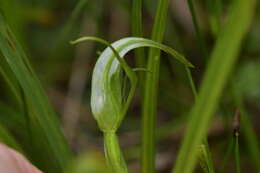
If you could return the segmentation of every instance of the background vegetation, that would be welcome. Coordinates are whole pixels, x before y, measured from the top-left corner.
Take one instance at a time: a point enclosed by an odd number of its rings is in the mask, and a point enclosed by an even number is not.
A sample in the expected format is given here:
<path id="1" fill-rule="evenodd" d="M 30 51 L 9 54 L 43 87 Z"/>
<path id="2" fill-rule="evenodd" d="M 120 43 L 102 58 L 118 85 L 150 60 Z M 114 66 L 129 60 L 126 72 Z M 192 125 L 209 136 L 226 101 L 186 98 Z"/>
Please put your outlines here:
<path id="1" fill-rule="evenodd" d="M 171 56 L 153 49 L 139 49 L 135 52 L 131 52 L 125 57 L 131 67 L 145 67 L 149 63 L 147 72 L 138 72 L 138 90 L 118 133 L 120 144 L 129 168 L 129 172 L 154 172 L 154 166 L 158 172 L 188 173 L 192 170 L 198 157 L 198 163 L 194 172 L 260 172 L 259 130 L 260 94 L 260 4 L 253 0 L 180 0 L 146 0 L 142 1 L 112 0 L 0 0 L 0 34 L 0 141 L 23 153 L 32 163 L 47 173 L 67 172 L 90 173 L 108 172 L 103 155 L 103 136 L 93 118 L 90 107 L 91 79 L 92 71 L 98 57 L 105 47 L 94 42 L 71 45 L 69 42 L 83 36 L 96 36 L 112 42 L 124 37 L 135 36 L 150 38 L 158 42 L 162 42 L 183 54 L 196 68 L 188 69 L 172 58 L 162 58 Z M 161 55 L 160 64 L 153 61 Z M 235 115 L 237 111 L 241 115 L 240 122 Z M 150 70 L 156 77 L 149 77 Z M 148 79 L 144 82 L 145 75 Z"/>

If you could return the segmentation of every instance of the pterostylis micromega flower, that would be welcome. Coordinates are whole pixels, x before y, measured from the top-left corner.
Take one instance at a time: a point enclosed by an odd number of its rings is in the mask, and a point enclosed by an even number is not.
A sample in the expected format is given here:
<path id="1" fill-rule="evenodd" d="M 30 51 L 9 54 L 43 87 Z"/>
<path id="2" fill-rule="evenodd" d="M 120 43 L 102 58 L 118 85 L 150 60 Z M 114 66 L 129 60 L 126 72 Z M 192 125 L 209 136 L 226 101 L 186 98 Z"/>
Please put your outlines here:
<path id="1" fill-rule="evenodd" d="M 184 56 L 183 56 L 171 48 L 162 44 L 147 39 L 134 37 L 124 38 L 111 44 L 104 40 L 94 37 L 84 37 L 72 42 L 73 43 L 77 43 L 88 40 L 96 41 L 104 44 L 108 46 L 102 53 L 98 59 L 94 68 L 92 79 L 91 108 L 94 116 L 99 126 L 100 130 L 104 132 L 104 136 L 106 157 L 110 166 L 115 173 L 124 173 L 128 172 L 125 162 L 121 153 L 116 134 L 116 132 L 120 125 L 127 111 L 134 94 L 136 88 L 137 78 L 135 71 L 127 65 L 126 61 L 123 58 L 126 53 L 133 49 L 141 47 L 152 47 L 160 49 L 170 54 L 187 67 L 192 67 L 192 64 L 187 61 Z M 130 89 L 128 94 L 125 94 L 123 90 L 123 71 L 126 75 L 131 83 Z"/>

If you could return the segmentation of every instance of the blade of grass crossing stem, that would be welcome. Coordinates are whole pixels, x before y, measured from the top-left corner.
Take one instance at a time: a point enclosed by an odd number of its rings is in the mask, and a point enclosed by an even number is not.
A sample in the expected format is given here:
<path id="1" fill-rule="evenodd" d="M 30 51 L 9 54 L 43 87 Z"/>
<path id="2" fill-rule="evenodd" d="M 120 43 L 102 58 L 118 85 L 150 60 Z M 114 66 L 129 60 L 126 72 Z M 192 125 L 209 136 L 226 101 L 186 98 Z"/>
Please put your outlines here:
<path id="1" fill-rule="evenodd" d="M 205 137 L 210 120 L 215 111 L 220 97 L 226 82 L 235 63 L 241 46 L 242 40 L 246 34 L 252 20 L 254 12 L 255 0 L 238 0 L 233 2 L 232 7 L 228 16 L 227 21 L 224 28 L 219 37 L 215 46 L 207 69 L 201 87 L 198 97 L 198 99 L 193 108 L 190 114 L 190 118 L 188 124 L 186 134 L 182 143 L 179 154 L 176 161 L 175 167 L 172 172 L 175 173 L 191 173 L 195 167 L 196 159 L 196 147 L 201 143 L 203 138 Z"/>
<path id="2" fill-rule="evenodd" d="M 156 49 L 150 49 L 148 57 L 148 64 L 147 69 L 153 73 L 146 73 L 146 76 L 144 89 L 142 117 L 142 145 L 141 164 L 141 168 L 143 173 L 155 173 L 155 122 L 156 118 L 157 100 L 158 79 L 159 77 L 160 55 L 160 51 Z M 167 17 L 168 12 L 169 0 L 159 0 L 158 3 L 157 11 L 154 25 L 152 33 L 152 40 L 159 42 L 162 42 L 166 25 Z"/>
<path id="3" fill-rule="evenodd" d="M 203 165 L 202 169 L 207 170 L 209 172 L 207 173 L 212 173 L 216 172 L 214 170 L 211 154 L 208 143 L 206 136 L 205 139 L 204 139 L 202 144 L 200 145 L 204 147 L 202 148 L 206 148 L 202 151 L 205 151 L 204 157 L 203 158 L 205 159 L 199 159 L 200 163 L 202 160 L 202 162 L 204 162 L 199 164 L 202 166 Z M 185 67 L 188 78 L 191 88 L 193 95 L 195 99 L 195 103 L 197 101 L 198 97 L 197 90 L 194 82 L 192 76 L 190 69 L 187 67 Z M 205 169 L 205 165 L 207 168 L 208 169 Z M 206 165 L 205 164 L 206 162 Z"/>
<path id="4" fill-rule="evenodd" d="M 1 16 L 0 25 L 0 49 L 2 54 L 16 78 L 24 94 L 26 109 L 27 107 L 26 113 L 27 111 L 30 121 L 30 127 L 27 128 L 31 130 L 30 132 L 32 135 L 30 140 L 27 145 L 25 150 L 30 151 L 30 154 L 34 163 L 45 172 L 62 172 L 63 168 L 66 164 L 70 158 L 70 151 L 66 143 L 55 114 L 48 101 L 48 99 L 43 90 L 26 57 L 22 49 L 16 40 L 12 33 L 10 29 L 4 21 L 3 15 Z"/>
<path id="5" fill-rule="evenodd" d="M 203 151 L 204 155 L 203 153 L 203 159 L 199 159 L 200 163 L 201 166 L 204 171 L 207 171 L 207 173 L 213 173 L 215 172 L 214 169 L 212 161 L 212 159 L 209 147 L 208 142 L 205 136 L 205 139 L 204 139 L 202 144 L 200 145 L 204 147 L 203 148 L 204 153 Z M 191 72 L 189 68 L 185 67 L 187 74 L 188 78 L 192 91 L 193 95 L 195 99 L 195 103 L 197 100 L 198 96 L 196 87 L 192 77 Z"/>
<path id="6" fill-rule="evenodd" d="M 198 22 L 196 14 L 196 11 L 192 0 L 188 0 L 188 4 L 190 11 L 192 17 L 193 25 L 195 29 L 196 36 L 199 43 L 200 48 L 204 57 L 204 61 L 208 59 L 208 52 L 206 44 L 206 41 L 202 33 L 199 25 Z M 212 173 L 216 172 L 214 170 L 214 169 L 208 143 L 206 136 L 205 138 L 202 145 L 203 145 L 206 147 L 205 152 L 207 152 L 206 155 L 208 171 Z M 197 92 L 196 87 L 194 83 L 190 69 L 186 67 L 186 70 L 189 81 L 195 100 L 196 102 L 197 100 Z M 202 165 L 201 163 L 200 165 Z"/>

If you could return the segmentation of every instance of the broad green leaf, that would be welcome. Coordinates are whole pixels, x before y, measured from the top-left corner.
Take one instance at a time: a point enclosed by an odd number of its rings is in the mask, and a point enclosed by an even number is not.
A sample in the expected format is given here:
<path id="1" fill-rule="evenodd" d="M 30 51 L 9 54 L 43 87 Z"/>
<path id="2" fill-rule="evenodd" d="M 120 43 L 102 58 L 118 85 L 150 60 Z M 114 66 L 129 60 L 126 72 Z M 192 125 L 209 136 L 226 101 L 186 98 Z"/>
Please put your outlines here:
<path id="1" fill-rule="evenodd" d="M 10 129 L 16 133 L 21 133 L 21 129 L 23 132 L 22 132 L 23 134 L 25 130 L 26 132 L 26 122 L 24 116 L 20 113 L 19 113 L 13 109 L 12 108 L 12 107 L 7 105 L 1 101 L 0 102 L 0 120 L 1 124 L 4 124 L 6 128 Z M 19 129 L 16 128 L 18 125 Z"/>
<path id="2" fill-rule="evenodd" d="M 93 72 L 92 81 L 91 104 L 92 111 L 95 118 L 96 119 L 101 130 L 105 132 L 116 131 L 120 125 L 125 113 L 123 108 L 125 103 L 123 103 L 122 96 L 122 80 L 120 71 L 121 67 L 116 56 L 117 53 L 111 49 L 111 47 L 107 47 L 100 56 L 96 64 Z M 142 38 L 130 37 L 128 38 L 124 38 L 112 44 L 112 46 L 118 53 L 118 56 L 123 57 L 131 50 L 136 48 L 145 47 L 151 47 L 163 50 L 171 55 L 186 66 L 193 67 L 191 63 L 185 59 L 186 58 L 173 49 L 169 47 L 151 40 L 146 39 Z M 98 38 L 90 37 L 84 37 L 72 42 L 77 43 L 87 40 L 93 40 L 97 41 Z"/>
<path id="3" fill-rule="evenodd" d="M 3 143 L 16 150 L 21 152 L 22 150 L 15 140 L 7 130 L 0 124 L 0 143 Z"/>
<path id="4" fill-rule="evenodd" d="M 23 144 L 23 149 L 30 156 L 32 161 L 41 169 L 46 172 L 61 172 L 71 157 L 71 153 L 65 140 L 55 114 L 41 85 L 30 65 L 22 48 L 19 44 L 6 23 L 2 14 L 0 17 L 0 51 L 5 62 L 0 64 L 0 67 L 3 71 L 7 68 L 11 70 L 19 86 L 20 91 L 18 91 L 14 88 L 15 92 L 20 94 L 26 112 L 22 112 L 27 116 L 28 133 L 30 135 Z"/>
<path id="5" fill-rule="evenodd" d="M 247 32 L 254 14 L 255 0 L 238 0 L 233 2 L 233 4 L 225 26 L 220 34 L 211 56 L 211 58 L 202 83 L 198 97 L 197 101 L 194 106 L 190 114 L 190 118 L 188 124 L 186 133 L 178 155 L 173 173 L 191 173 L 195 167 L 196 157 L 197 148 L 202 141 L 206 134 L 211 118 L 216 110 L 219 100 L 225 85 L 230 74 L 235 64 L 241 45 L 242 41 L 245 36 Z"/>

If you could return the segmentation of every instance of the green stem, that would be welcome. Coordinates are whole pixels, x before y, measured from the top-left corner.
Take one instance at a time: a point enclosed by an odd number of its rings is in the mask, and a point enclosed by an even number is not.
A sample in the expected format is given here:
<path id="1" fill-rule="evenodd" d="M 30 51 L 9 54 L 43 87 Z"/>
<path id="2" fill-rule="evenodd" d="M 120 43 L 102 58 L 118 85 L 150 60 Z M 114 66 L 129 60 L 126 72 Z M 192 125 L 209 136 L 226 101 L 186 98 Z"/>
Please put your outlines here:
<path id="1" fill-rule="evenodd" d="M 150 49 L 149 53 L 148 64 L 147 69 L 153 73 L 146 73 L 146 79 L 143 93 L 144 93 L 143 107 L 142 114 L 142 153 L 141 157 L 142 161 L 142 173 L 155 173 L 155 122 L 156 118 L 157 100 L 158 79 L 159 77 L 160 55 L 160 51 L 156 49 Z M 162 42 L 164 34 L 168 12 L 169 0 L 160 0 L 158 6 L 154 25 L 153 30 L 152 37 L 153 41 Z"/>
<path id="2" fill-rule="evenodd" d="M 136 37 L 143 37 L 142 17 L 142 0 L 133 0 L 132 7 L 132 14 L 131 12 L 132 17 L 131 21 L 132 27 L 132 35 Z M 141 68 L 145 68 L 146 62 L 145 56 L 145 52 L 143 48 L 138 48 L 140 49 L 135 50 L 136 64 L 137 67 Z M 138 76 L 139 81 L 138 84 L 140 87 L 140 92 L 141 104 L 143 104 L 143 95 L 144 85 L 145 73 L 139 73 Z"/>
<path id="3" fill-rule="evenodd" d="M 236 169 L 236 173 L 240 173 L 241 172 L 240 167 L 240 161 L 239 146 L 239 134 L 237 131 L 235 134 L 235 155 Z"/>
<path id="4" fill-rule="evenodd" d="M 105 132 L 104 135 L 104 140 L 105 154 L 108 164 L 113 172 L 114 173 L 128 173 L 128 171 L 127 166 L 122 153 L 121 154 L 120 146 L 118 142 L 118 139 L 115 133 L 111 132 Z"/>

